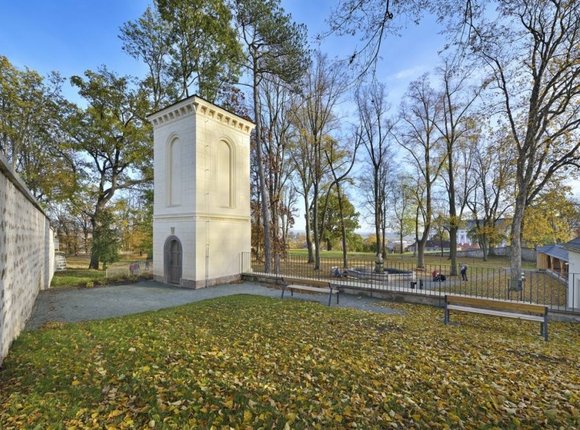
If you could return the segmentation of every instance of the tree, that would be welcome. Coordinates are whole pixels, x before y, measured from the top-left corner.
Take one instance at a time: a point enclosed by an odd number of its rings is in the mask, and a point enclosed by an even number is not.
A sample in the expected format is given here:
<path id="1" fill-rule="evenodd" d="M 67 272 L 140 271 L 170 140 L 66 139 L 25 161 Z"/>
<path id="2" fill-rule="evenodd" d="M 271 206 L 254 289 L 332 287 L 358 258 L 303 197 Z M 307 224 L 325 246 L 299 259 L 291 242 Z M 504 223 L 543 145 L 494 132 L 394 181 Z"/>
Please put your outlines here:
<path id="1" fill-rule="evenodd" d="M 440 75 L 443 86 L 441 94 L 441 119 L 434 122 L 443 139 L 446 160 L 443 177 L 445 184 L 449 209 L 448 221 L 449 225 L 450 258 L 451 262 L 450 275 L 457 276 L 457 235 L 473 182 L 470 180 L 472 159 L 471 152 L 474 132 L 476 133 L 474 121 L 470 114 L 483 86 L 468 89 L 468 80 L 472 74 L 471 68 L 467 68 L 460 65 L 454 65 L 447 59 L 440 71 Z"/>
<path id="2" fill-rule="evenodd" d="M 504 140 L 508 137 L 500 130 L 486 132 L 480 135 L 473 153 L 473 191 L 467 203 L 475 221 L 475 228 L 472 234 L 477 240 L 483 252 L 483 259 L 487 260 L 489 250 L 495 244 L 501 242 L 502 236 L 498 224 L 512 206 L 509 200 L 513 187 L 514 171 L 513 155 L 509 149 L 510 145 Z"/>
<path id="3" fill-rule="evenodd" d="M 401 134 L 397 139 L 400 145 L 408 152 L 410 161 L 414 166 L 417 173 L 417 185 L 414 191 L 417 203 L 417 219 L 421 213 L 423 230 L 420 238 L 417 231 L 417 267 L 424 267 L 424 253 L 425 245 L 429 237 L 433 215 L 433 189 L 435 182 L 438 178 L 446 160 L 446 156 L 443 149 L 441 137 L 437 130 L 435 123 L 439 118 L 441 105 L 437 95 L 430 85 L 429 76 L 425 75 L 418 80 L 411 83 L 404 102 L 401 107 Z M 418 219 L 416 223 L 418 229 Z"/>
<path id="4" fill-rule="evenodd" d="M 440 249 L 440 256 L 443 257 L 444 253 L 444 242 L 449 241 L 450 221 L 450 217 L 442 212 L 438 212 L 434 217 L 432 223 L 432 228 L 435 234 L 431 238 L 431 242 L 438 242 Z"/>
<path id="5" fill-rule="evenodd" d="M 311 194 L 313 183 L 313 175 L 312 165 L 314 148 L 308 144 L 305 132 L 300 127 L 296 127 L 297 129 L 296 136 L 292 145 L 290 152 L 293 163 L 294 175 L 294 188 L 297 194 L 302 196 L 303 204 L 305 209 L 304 213 L 305 223 L 305 236 L 308 255 L 307 263 L 314 263 L 314 248 L 312 242 L 311 224 L 312 226 L 311 216 L 313 203 L 311 199 Z M 297 105 L 293 109 L 295 115 L 299 114 Z M 293 122 L 298 122 L 293 119 Z"/>
<path id="6" fill-rule="evenodd" d="M 328 180 L 329 169 L 325 156 L 325 149 L 337 142 L 329 136 L 336 124 L 335 108 L 346 87 L 346 81 L 342 69 L 335 64 L 330 63 L 326 56 L 318 52 L 310 68 L 303 78 L 301 99 L 293 117 L 296 127 L 299 131 L 300 144 L 310 147 L 308 151 L 300 152 L 300 154 L 307 153 L 312 157 L 308 160 L 298 160 L 302 164 L 308 166 L 311 189 L 312 232 L 314 241 L 314 267 L 316 271 L 320 266 L 320 246 L 321 232 L 318 227 L 325 221 L 320 219 L 318 201 L 321 197 L 324 182 Z"/>
<path id="7" fill-rule="evenodd" d="M 156 30 L 169 29 L 169 40 L 168 73 L 172 83 L 178 86 L 177 99 L 190 96 L 193 86 L 201 97 L 213 102 L 223 86 L 236 82 L 242 56 L 241 49 L 235 30 L 232 26 L 231 6 L 224 0 L 158 0 L 159 13 L 167 26 L 153 26 L 153 36 L 157 36 Z M 150 49 L 155 56 L 159 55 L 158 49 Z M 142 27 L 143 32 L 151 34 L 148 27 Z M 165 43 L 164 39 L 158 41 L 160 46 Z M 152 38 L 148 38 L 145 42 L 150 42 Z"/>
<path id="8" fill-rule="evenodd" d="M 326 248 L 328 251 L 332 250 L 333 245 L 340 241 L 342 250 L 345 251 L 347 238 L 354 233 L 355 230 L 360 227 L 358 220 L 359 215 L 354 206 L 347 197 L 343 194 L 339 196 L 337 188 L 333 186 L 328 194 L 328 200 L 318 199 L 319 210 L 322 215 L 320 219 L 325 221 L 319 227 L 323 241 L 326 242 Z"/>
<path id="9" fill-rule="evenodd" d="M 342 187 L 342 183 L 348 183 L 350 174 L 356 160 L 356 155 L 362 141 L 355 136 L 352 151 L 345 147 L 341 148 L 337 145 L 327 145 L 324 149 L 325 157 L 332 175 L 332 182 L 331 186 L 335 186 L 336 190 L 338 207 L 338 222 L 340 226 L 342 251 L 343 257 L 343 268 L 348 268 L 347 244 L 348 240 L 348 236 L 352 235 L 352 231 L 349 230 L 349 224 L 346 220 L 347 214 L 350 209 L 348 205 L 352 206 L 345 197 Z M 329 225 L 334 220 L 328 219 Z M 358 212 L 357 214 L 357 226 L 358 224 Z"/>
<path id="10" fill-rule="evenodd" d="M 466 17 L 470 32 L 468 41 L 474 55 L 481 60 L 493 76 L 497 96 L 502 105 L 501 113 L 507 124 L 510 135 L 510 143 L 515 155 L 516 177 L 516 190 L 513 217 L 510 234 L 511 244 L 511 267 L 512 285 L 517 288 L 519 275 L 521 271 L 521 246 L 523 221 L 526 209 L 542 191 L 555 175 L 564 172 L 576 175 L 580 166 L 580 58 L 578 48 L 580 44 L 580 2 L 565 0 L 505 0 L 493 2 L 497 5 L 496 15 L 484 7 L 471 8 L 471 15 Z"/>
<path id="11" fill-rule="evenodd" d="M 170 62 L 170 53 L 172 46 L 172 31 L 171 26 L 168 22 L 163 20 L 156 7 L 148 6 L 142 16 L 135 21 L 125 22 L 121 28 L 120 38 L 123 42 L 123 50 L 136 59 L 141 60 L 147 65 L 148 75 L 144 82 L 145 87 L 151 90 L 152 110 L 158 110 L 165 104 L 177 99 L 179 84 L 171 77 Z"/>
<path id="12" fill-rule="evenodd" d="M 414 212 L 411 180 L 408 176 L 400 174 L 396 179 L 392 188 L 392 204 L 390 209 L 393 216 L 389 226 L 397 232 L 399 236 L 399 248 L 401 255 L 404 251 L 403 240 L 404 236 L 413 233 L 414 225 L 413 214 Z"/>
<path id="13" fill-rule="evenodd" d="M 265 272 L 270 272 L 272 258 L 270 197 L 268 191 L 262 151 L 262 145 L 263 133 L 261 119 L 261 108 L 259 96 L 259 90 L 263 80 L 271 76 L 278 76 L 283 83 L 290 84 L 296 82 L 305 69 L 306 60 L 305 49 L 305 28 L 293 22 L 289 14 L 285 14 L 278 0 L 235 0 L 236 14 L 235 18 L 238 25 L 243 44 L 245 59 L 245 65 L 251 80 L 254 114 L 256 143 L 255 150 L 258 177 L 264 240 Z"/>
<path id="14" fill-rule="evenodd" d="M 389 0 L 340 0 L 330 18 L 330 33 L 349 36 L 360 35 L 360 45 L 356 44 L 354 49 L 348 60 L 349 64 L 357 64 L 362 74 L 371 70 L 379 57 L 382 44 L 387 35 L 397 34 L 405 24 L 398 17 L 410 17 L 416 24 L 426 8 L 433 11 L 437 8 L 429 2 L 422 0 L 393 1 Z"/>
<path id="15" fill-rule="evenodd" d="M 571 198 L 570 187 L 563 186 L 560 182 L 549 186 L 546 191 L 537 197 L 533 204 L 526 208 L 523 225 L 523 242 L 529 246 L 534 247 L 549 244 L 564 243 L 572 239 L 574 235 L 574 227 L 573 223 L 578 219 L 578 209 L 575 203 Z"/>
<path id="16" fill-rule="evenodd" d="M 95 227 L 93 231 L 93 238 L 91 248 L 91 259 L 95 259 L 104 265 L 104 269 L 106 269 L 108 264 L 118 261 L 118 251 L 120 243 L 118 232 L 114 225 L 114 216 L 110 208 L 105 208 L 99 212 L 95 223 Z"/>
<path id="17" fill-rule="evenodd" d="M 283 199 L 288 196 L 288 189 L 292 187 L 288 184 L 291 173 L 291 158 L 287 152 L 293 137 L 293 131 L 290 120 L 291 92 L 278 78 L 274 77 L 272 79 L 264 81 L 260 92 L 262 109 L 262 120 L 264 135 L 261 141 L 266 160 L 265 167 L 269 195 L 271 196 L 269 209 L 272 217 L 272 238 L 275 255 L 275 261 L 278 269 L 280 255 L 285 253 L 287 245 L 284 239 L 290 218 L 286 217 L 293 211 L 291 207 L 284 205 L 291 202 Z"/>
<path id="18" fill-rule="evenodd" d="M 127 252 L 138 252 L 152 258 L 153 245 L 152 241 L 153 217 L 153 189 L 146 189 L 142 191 L 124 193 L 125 195 L 114 202 L 110 209 L 114 217 L 117 233 L 120 239 L 119 242 L 120 248 Z"/>
<path id="19" fill-rule="evenodd" d="M 70 104 L 64 100 L 61 91 L 62 79 L 58 74 L 54 73 L 45 78 L 36 72 L 28 69 L 20 70 L 13 66 L 6 57 L 0 56 L 0 154 L 4 155 L 13 169 L 18 172 L 35 198 L 45 205 L 51 201 L 64 201 L 74 190 L 76 185 L 73 159 L 74 155 L 62 143 L 63 139 L 61 125 L 70 108 Z"/>
<path id="20" fill-rule="evenodd" d="M 386 199 L 387 184 L 392 166 L 391 139 L 394 123 L 387 118 L 388 108 L 384 86 L 374 80 L 369 86 L 360 88 L 356 94 L 356 99 L 360 128 L 358 134 L 363 146 L 366 150 L 367 162 L 370 171 L 368 177 L 370 195 L 369 204 L 374 223 L 376 246 L 377 270 L 383 271 L 381 267 L 384 256 L 385 243 L 384 243 Z"/>
<path id="21" fill-rule="evenodd" d="M 89 215 L 93 238 L 98 244 L 102 242 L 98 235 L 107 230 L 105 226 L 101 225 L 102 220 L 108 220 L 100 216 L 118 191 L 132 188 L 152 180 L 151 169 L 152 151 L 151 132 L 148 123 L 144 118 L 149 109 L 146 94 L 142 89 L 138 89 L 129 77 L 120 77 L 104 68 L 97 72 L 89 71 L 85 72 L 85 77 L 73 76 L 70 82 L 79 89 L 79 94 L 87 101 L 87 107 L 79 110 L 70 120 L 68 127 L 71 148 L 81 154 L 77 168 L 82 171 L 84 191 L 91 202 Z M 92 248 L 89 268 L 98 269 L 101 258 L 99 251 L 103 249 L 100 245 Z"/>

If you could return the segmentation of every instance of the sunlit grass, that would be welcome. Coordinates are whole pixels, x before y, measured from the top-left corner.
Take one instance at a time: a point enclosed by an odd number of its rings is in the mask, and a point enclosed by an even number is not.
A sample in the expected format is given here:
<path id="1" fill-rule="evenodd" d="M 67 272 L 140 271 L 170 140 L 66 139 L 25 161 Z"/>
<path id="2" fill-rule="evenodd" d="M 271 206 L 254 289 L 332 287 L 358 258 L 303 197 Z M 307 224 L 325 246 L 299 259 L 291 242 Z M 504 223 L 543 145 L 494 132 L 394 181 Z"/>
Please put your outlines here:
<path id="1" fill-rule="evenodd" d="M 114 428 L 234 428 L 295 429 L 394 428 L 577 428 L 580 424 L 580 376 L 577 365 L 580 354 L 580 329 L 571 323 L 550 323 L 550 342 L 541 340 L 538 324 L 469 314 L 452 314 L 452 326 L 442 325 L 442 309 L 420 306 L 385 304 L 403 311 L 404 315 L 387 315 L 322 306 L 314 303 L 249 296 L 232 296 L 161 311 L 110 320 L 73 324 L 49 324 L 43 329 L 24 333 L 14 344 L 0 374 L 0 425 L 1 429 Z"/>

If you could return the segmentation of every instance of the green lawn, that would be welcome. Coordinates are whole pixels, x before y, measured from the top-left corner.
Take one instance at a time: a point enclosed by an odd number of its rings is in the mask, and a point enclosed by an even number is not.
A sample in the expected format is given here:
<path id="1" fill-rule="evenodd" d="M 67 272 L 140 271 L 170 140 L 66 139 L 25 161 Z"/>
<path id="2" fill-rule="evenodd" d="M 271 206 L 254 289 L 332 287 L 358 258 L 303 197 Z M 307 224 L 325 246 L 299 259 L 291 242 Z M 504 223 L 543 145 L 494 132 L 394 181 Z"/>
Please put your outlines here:
<path id="1" fill-rule="evenodd" d="M 1 429 L 112 428 L 224 429 L 351 428 L 578 428 L 580 424 L 580 373 L 577 366 L 580 353 L 580 330 L 578 324 L 550 323 L 551 341 L 546 343 L 539 337 L 539 324 L 465 314 L 452 315 L 453 326 L 442 325 L 442 309 L 385 303 L 406 312 L 402 317 L 325 307 L 315 303 L 248 296 L 232 296 L 171 309 L 111 320 L 74 324 L 52 324 L 42 329 L 20 335 L 0 370 L 0 425 Z"/>
<path id="2" fill-rule="evenodd" d="M 458 262 L 465 263 L 470 267 L 485 268 L 507 268 L 511 265 L 508 257 L 489 256 L 486 262 L 482 258 L 468 257 L 458 257 Z M 410 265 L 416 265 L 417 257 L 410 253 L 402 254 L 389 254 L 385 261 L 385 268 L 390 262 L 396 266 L 401 264 Z M 450 266 L 450 261 L 447 256 L 442 256 L 438 253 L 430 253 L 425 255 L 425 264 L 429 266 Z M 375 254 L 362 252 L 358 253 L 354 252 L 347 255 L 355 261 L 363 261 L 374 262 Z M 337 250 L 335 251 L 321 251 L 321 257 L 324 258 L 334 259 L 342 261 L 342 251 Z M 289 251 L 289 256 L 307 256 L 307 249 L 293 249 Z M 535 269 L 535 262 L 522 261 L 522 269 L 531 270 Z"/>
<path id="3" fill-rule="evenodd" d="M 118 282 L 126 280 L 136 280 L 137 278 L 127 275 L 127 269 L 130 263 L 140 260 L 144 260 L 144 257 L 133 255 L 123 255 L 119 261 L 108 266 L 113 275 L 106 277 L 106 270 L 92 270 L 87 268 L 89 264 L 89 255 L 80 255 L 78 256 L 67 256 L 67 270 L 55 272 L 54 276 L 51 283 L 51 287 L 55 288 L 70 287 L 84 287 Z"/>
<path id="4" fill-rule="evenodd" d="M 84 269 L 66 269 L 68 270 L 55 272 L 51 283 L 51 287 L 56 288 L 74 286 L 86 286 L 87 283 L 99 283 L 105 281 L 105 271 Z"/>

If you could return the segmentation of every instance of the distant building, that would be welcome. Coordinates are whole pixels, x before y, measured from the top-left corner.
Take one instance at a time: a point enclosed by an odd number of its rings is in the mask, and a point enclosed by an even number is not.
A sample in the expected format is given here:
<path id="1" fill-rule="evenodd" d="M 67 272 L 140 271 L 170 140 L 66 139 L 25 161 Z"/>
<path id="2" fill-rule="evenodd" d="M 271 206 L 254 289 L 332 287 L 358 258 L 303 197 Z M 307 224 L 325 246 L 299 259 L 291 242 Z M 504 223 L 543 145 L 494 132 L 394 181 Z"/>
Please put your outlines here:
<path id="1" fill-rule="evenodd" d="M 400 253 L 400 246 L 401 248 L 400 238 L 398 233 L 386 233 L 385 238 L 387 243 L 387 247 L 390 252 Z M 403 236 L 402 246 L 404 251 L 409 245 L 413 244 L 414 240 L 413 236 Z"/>
<path id="2" fill-rule="evenodd" d="M 563 246 L 568 252 L 568 283 L 567 306 L 568 307 L 580 310 L 580 237 L 578 237 L 564 244 Z"/>
<path id="3" fill-rule="evenodd" d="M 457 230 L 457 246 L 458 250 L 472 250 L 481 248 L 474 234 L 475 230 L 477 227 L 477 220 L 464 220 L 464 225 Z M 497 221 L 496 226 L 501 234 L 507 236 L 509 226 L 511 222 L 511 219 L 502 218 Z M 498 247 L 502 247 L 507 245 L 507 240 L 503 240 L 495 245 Z M 436 232 L 433 232 L 431 239 L 435 236 Z"/>
<path id="4" fill-rule="evenodd" d="M 568 273 L 569 259 L 569 253 L 565 246 L 560 244 L 556 244 L 552 245 L 548 245 L 536 248 L 536 266 L 538 270 L 545 270 L 556 274 L 561 277 L 567 277 Z"/>
<path id="5" fill-rule="evenodd" d="M 425 252 L 437 252 L 441 251 L 445 252 L 449 252 L 450 248 L 450 241 L 431 240 L 427 240 L 425 247 Z M 414 252 L 417 245 L 416 242 L 407 247 L 406 250 L 410 252 Z"/>

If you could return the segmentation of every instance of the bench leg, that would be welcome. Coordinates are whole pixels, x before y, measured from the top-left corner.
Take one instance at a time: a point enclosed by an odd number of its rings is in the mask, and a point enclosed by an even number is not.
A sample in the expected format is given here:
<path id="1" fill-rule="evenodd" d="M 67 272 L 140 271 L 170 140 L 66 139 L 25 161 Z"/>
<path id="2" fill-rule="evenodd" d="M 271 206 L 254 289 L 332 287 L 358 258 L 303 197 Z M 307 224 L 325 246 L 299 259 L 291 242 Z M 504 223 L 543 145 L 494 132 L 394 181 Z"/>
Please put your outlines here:
<path id="1" fill-rule="evenodd" d="M 541 323 L 542 333 L 540 333 L 544 336 L 544 340 L 547 341 L 548 341 L 548 321 L 546 316 L 544 317 L 544 321 L 545 322 Z"/>
<path id="2" fill-rule="evenodd" d="M 284 295 L 286 288 L 284 285 L 282 288 L 281 299 L 285 298 L 284 297 Z"/>
<path id="3" fill-rule="evenodd" d="M 446 302 L 444 312 L 444 324 L 447 325 L 450 321 L 450 317 L 449 310 Z"/>
<path id="4" fill-rule="evenodd" d="M 336 293 L 337 301 L 337 305 L 339 304 L 339 300 L 340 290 L 337 290 L 337 295 Z"/>

